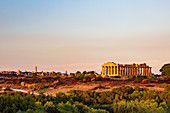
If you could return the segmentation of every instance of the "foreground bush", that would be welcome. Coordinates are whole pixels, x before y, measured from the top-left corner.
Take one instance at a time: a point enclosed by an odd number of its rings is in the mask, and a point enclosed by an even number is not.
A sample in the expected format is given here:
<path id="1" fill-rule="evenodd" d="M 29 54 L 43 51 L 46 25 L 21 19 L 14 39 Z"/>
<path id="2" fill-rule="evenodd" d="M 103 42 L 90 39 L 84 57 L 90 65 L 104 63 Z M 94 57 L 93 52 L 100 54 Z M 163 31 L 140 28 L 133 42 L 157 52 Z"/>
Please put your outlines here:
<path id="1" fill-rule="evenodd" d="M 72 104 L 69 102 L 65 103 L 59 103 L 58 106 L 58 111 L 61 113 L 69 113 L 67 112 L 72 113 L 109 113 L 109 112 L 103 109 L 95 109 L 91 108 L 86 105 L 84 105 L 81 103 L 76 102 L 73 104 Z"/>
<path id="2" fill-rule="evenodd" d="M 56 96 L 52 96 L 50 95 L 46 96 L 42 94 L 38 95 L 29 95 L 24 93 L 18 92 L 6 92 L 2 94 L 0 94 L 0 113 L 55 113 L 149 113 L 168 113 L 170 110 L 170 97 L 169 86 L 166 87 L 164 93 L 163 91 L 159 91 L 149 90 L 147 88 L 143 88 L 137 87 L 133 88 L 128 86 L 126 87 L 122 87 L 116 88 L 111 91 L 105 91 L 101 92 L 89 91 L 73 90 L 69 92 L 66 94 L 61 92 L 57 93 L 56 92 Z"/>

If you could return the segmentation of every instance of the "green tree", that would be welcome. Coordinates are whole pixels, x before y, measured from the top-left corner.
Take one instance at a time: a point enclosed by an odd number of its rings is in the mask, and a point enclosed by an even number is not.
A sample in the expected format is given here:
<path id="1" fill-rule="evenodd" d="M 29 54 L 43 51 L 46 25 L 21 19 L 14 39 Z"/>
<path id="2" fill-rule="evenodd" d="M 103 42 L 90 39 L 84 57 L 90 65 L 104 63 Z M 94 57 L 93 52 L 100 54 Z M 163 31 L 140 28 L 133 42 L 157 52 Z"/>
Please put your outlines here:
<path id="1" fill-rule="evenodd" d="M 52 101 L 47 101 L 44 105 L 45 110 L 49 113 L 58 113 L 58 111 Z"/>
<path id="2" fill-rule="evenodd" d="M 56 103 L 65 102 L 63 103 L 67 102 L 68 97 L 67 96 L 66 94 L 62 92 L 58 92 L 58 94 L 57 92 L 55 97 Z"/>
<path id="3" fill-rule="evenodd" d="M 95 71 L 89 71 L 88 74 L 95 74 Z"/>
<path id="4" fill-rule="evenodd" d="M 164 90 L 166 92 L 170 92 L 170 85 L 165 85 Z"/>
<path id="5" fill-rule="evenodd" d="M 160 70 L 161 74 L 161 76 L 170 76 L 170 63 L 166 64 L 164 64 L 161 68 Z"/>
<path id="6" fill-rule="evenodd" d="M 28 113 L 33 113 L 35 111 L 31 109 L 29 109 L 25 112 Z"/>
<path id="7" fill-rule="evenodd" d="M 63 103 L 64 102 L 58 104 L 58 109 L 60 113 L 108 113 L 106 110 L 102 109 L 103 110 L 99 109 L 95 109 L 88 107 L 88 106 L 78 102 L 76 102 L 73 104 L 69 103 L 71 102 Z"/>
<path id="8" fill-rule="evenodd" d="M 87 71 L 83 71 L 82 75 L 83 73 L 83 75 L 87 74 Z"/>
<path id="9" fill-rule="evenodd" d="M 119 101 L 121 102 L 115 103 L 113 104 L 114 108 L 113 106 L 114 110 L 114 113 L 145 113 L 145 109 L 139 105 L 137 105 L 133 103 L 124 101 Z"/>
<path id="10" fill-rule="evenodd" d="M 79 71 L 77 71 L 76 74 L 81 74 L 81 72 Z"/>

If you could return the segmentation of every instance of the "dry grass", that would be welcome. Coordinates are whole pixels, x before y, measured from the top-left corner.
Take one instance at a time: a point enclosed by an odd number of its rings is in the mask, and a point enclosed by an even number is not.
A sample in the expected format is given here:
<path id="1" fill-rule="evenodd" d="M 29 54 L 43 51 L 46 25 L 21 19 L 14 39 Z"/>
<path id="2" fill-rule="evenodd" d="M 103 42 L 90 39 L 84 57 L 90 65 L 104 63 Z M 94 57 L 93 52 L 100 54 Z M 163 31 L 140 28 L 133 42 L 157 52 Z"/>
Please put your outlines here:
<path id="1" fill-rule="evenodd" d="M 149 88 L 151 90 L 164 91 L 164 86 L 166 85 L 165 83 L 157 84 L 153 83 L 145 84 L 136 83 L 138 84 L 133 84 L 132 81 L 122 81 L 124 82 L 116 81 L 112 81 L 108 82 L 95 82 L 79 83 L 67 85 L 57 85 L 57 87 L 53 88 L 55 87 L 51 87 L 47 88 L 44 92 L 43 90 L 44 94 L 49 95 L 47 94 L 51 95 L 56 96 L 54 95 L 58 92 L 61 92 L 66 93 L 71 90 L 80 90 L 87 91 L 91 90 L 99 92 L 106 91 L 110 91 L 114 88 L 120 87 L 123 86 L 129 86 L 134 87 L 136 86 L 145 87 L 145 85 L 152 85 L 155 87 L 146 87 Z M 22 87 L 20 86 L 19 86 L 12 84 L 13 85 L 5 84 L 0 84 L 0 86 L 4 87 L 8 86 L 12 88 L 19 89 Z M 31 89 L 25 88 L 23 90 L 29 91 Z"/>
<path id="2" fill-rule="evenodd" d="M 99 92 L 106 91 L 110 91 L 114 88 L 120 87 L 123 86 L 129 86 L 134 87 L 136 86 L 145 87 L 146 83 L 145 85 L 141 84 L 135 84 L 135 85 L 131 83 L 121 84 L 112 84 L 112 82 L 104 82 L 102 83 L 81 83 L 69 85 L 61 86 L 59 86 L 55 89 L 51 87 L 46 90 L 45 94 L 53 95 L 54 96 L 57 92 L 61 92 L 66 93 L 71 90 L 81 90 L 86 91 L 91 90 Z M 164 88 L 165 84 L 154 84 L 154 87 L 146 87 L 150 90 L 164 91 Z"/>

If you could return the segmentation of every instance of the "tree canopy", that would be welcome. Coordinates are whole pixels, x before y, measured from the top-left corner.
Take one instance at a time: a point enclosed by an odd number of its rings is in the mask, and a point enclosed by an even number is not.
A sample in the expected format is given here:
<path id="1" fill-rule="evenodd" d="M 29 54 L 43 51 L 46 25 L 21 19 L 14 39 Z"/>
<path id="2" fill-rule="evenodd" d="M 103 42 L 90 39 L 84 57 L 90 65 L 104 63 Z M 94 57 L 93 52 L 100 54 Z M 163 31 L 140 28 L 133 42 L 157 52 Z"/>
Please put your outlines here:
<path id="1" fill-rule="evenodd" d="M 164 64 L 161 68 L 160 70 L 161 74 L 161 76 L 170 76 L 170 63 L 166 64 Z"/>

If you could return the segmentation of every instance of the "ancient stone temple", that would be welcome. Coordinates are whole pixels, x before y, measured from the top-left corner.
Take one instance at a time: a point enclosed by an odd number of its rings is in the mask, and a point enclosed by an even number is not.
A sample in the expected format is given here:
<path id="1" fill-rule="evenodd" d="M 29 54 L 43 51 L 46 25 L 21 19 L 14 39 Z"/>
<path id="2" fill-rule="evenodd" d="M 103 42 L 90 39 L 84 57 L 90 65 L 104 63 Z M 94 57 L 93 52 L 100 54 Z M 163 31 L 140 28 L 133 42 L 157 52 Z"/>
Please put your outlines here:
<path id="1" fill-rule="evenodd" d="M 151 66 L 150 68 L 147 64 L 146 66 L 146 63 L 140 64 L 134 64 L 136 63 L 130 64 L 117 64 L 113 62 L 106 62 L 108 63 L 104 63 L 102 66 L 102 76 L 108 75 L 109 76 L 126 76 L 130 75 L 139 76 L 148 76 L 152 75 L 151 68 Z"/>

